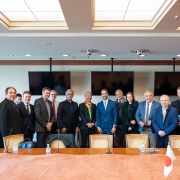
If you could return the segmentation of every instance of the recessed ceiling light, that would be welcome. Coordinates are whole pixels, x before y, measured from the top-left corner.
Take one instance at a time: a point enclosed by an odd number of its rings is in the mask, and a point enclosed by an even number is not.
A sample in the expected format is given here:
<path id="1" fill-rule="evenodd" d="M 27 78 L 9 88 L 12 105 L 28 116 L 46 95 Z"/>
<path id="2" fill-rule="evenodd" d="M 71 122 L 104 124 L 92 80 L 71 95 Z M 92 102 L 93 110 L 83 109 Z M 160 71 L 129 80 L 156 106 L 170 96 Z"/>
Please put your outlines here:
<path id="1" fill-rule="evenodd" d="M 105 57 L 109 55 L 103 54 L 100 55 L 103 57 Z"/>
<path id="2" fill-rule="evenodd" d="M 180 54 L 176 55 L 179 57 L 180 57 Z"/>
<path id="3" fill-rule="evenodd" d="M 65 54 L 62 55 L 65 57 L 67 57 L 71 55 Z"/>
<path id="4" fill-rule="evenodd" d="M 49 42 L 42 42 L 43 45 L 51 45 L 53 43 Z"/>
<path id="5" fill-rule="evenodd" d="M 142 57 L 147 56 L 145 54 L 141 54 L 138 56 Z"/>
<path id="6" fill-rule="evenodd" d="M 26 54 L 27 57 L 33 56 L 30 54 Z"/>
<path id="7" fill-rule="evenodd" d="M 8 55 L 6 56 L 14 56 L 10 54 Z"/>

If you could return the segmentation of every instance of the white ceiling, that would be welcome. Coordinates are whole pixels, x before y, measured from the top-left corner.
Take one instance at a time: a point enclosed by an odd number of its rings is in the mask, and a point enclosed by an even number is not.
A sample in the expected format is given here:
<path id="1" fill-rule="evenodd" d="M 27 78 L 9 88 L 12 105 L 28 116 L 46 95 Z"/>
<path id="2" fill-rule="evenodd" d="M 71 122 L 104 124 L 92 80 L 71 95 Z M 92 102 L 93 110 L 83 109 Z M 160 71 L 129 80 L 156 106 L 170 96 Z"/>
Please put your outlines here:
<path id="1" fill-rule="evenodd" d="M 180 0 L 178 0 L 175 4 L 156 27 L 154 30 L 125 30 L 92 30 L 92 19 L 91 0 L 60 0 L 60 2 L 69 30 L 48 31 L 36 30 L 31 31 L 27 30 L 7 30 L 4 26 L 0 24 L 0 60 L 44 60 L 51 57 L 57 60 L 67 59 L 82 60 L 89 59 L 85 53 L 79 52 L 83 49 L 95 49 L 99 50 L 99 53 L 95 53 L 88 57 L 90 59 L 95 60 L 115 58 L 119 60 L 170 60 L 178 54 L 180 54 L 180 31 L 175 30 L 180 26 L 180 19 L 176 20 L 173 16 L 180 15 Z M 139 57 L 135 54 L 130 53 L 130 51 L 135 49 L 149 49 L 150 51 L 146 57 Z M 42 42 L 51 42 L 51 45 L 42 45 Z M 106 57 L 100 57 L 101 53 L 109 55 Z M 24 54 L 32 54 L 33 56 L 27 58 Z M 72 55 L 66 58 L 62 56 L 64 54 Z M 12 57 L 6 56 L 13 53 Z"/>

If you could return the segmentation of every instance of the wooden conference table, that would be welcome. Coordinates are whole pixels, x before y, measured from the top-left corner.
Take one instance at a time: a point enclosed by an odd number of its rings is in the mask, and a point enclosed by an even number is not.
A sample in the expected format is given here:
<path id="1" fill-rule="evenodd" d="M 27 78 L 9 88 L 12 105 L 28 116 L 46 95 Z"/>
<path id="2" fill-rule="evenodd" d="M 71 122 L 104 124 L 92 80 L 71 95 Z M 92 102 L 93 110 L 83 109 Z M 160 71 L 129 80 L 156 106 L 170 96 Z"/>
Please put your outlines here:
<path id="1" fill-rule="evenodd" d="M 103 154 L 107 154 L 105 153 L 109 150 L 106 148 L 60 148 L 59 150 L 61 154 L 81 155 L 94 155 L 99 154 L 97 155 Z M 127 155 L 141 155 L 140 150 L 137 148 L 111 148 L 110 150 L 112 154 Z M 45 155 L 45 148 L 30 148 L 22 149 L 24 148 L 19 148 L 18 153 L 20 155 Z M 156 154 L 165 154 L 166 152 L 166 148 L 161 148 L 156 150 L 159 150 L 154 153 Z M 175 155 L 180 156 L 180 149 L 178 148 L 174 148 L 172 149 Z M 58 151 L 56 148 L 55 149 L 51 149 L 51 153 L 54 154 Z M 143 154 L 145 155 L 152 154 L 152 150 L 151 152 L 144 152 Z M 4 153 L 4 149 L 1 148 L 0 151 L 0 153 Z M 12 149 L 9 149 L 9 152 L 12 152 Z"/>
<path id="2" fill-rule="evenodd" d="M 140 153 L 139 149 L 133 148 L 111 148 L 112 155 L 106 154 L 108 148 L 61 148 L 60 151 L 63 154 L 56 154 L 57 149 L 52 149 L 52 155 L 45 155 L 45 148 L 30 148 L 28 149 L 19 149 L 18 155 L 14 154 L 3 153 L 5 149 L 0 149 L 0 175 L 1 179 L 6 180 L 40 180 L 44 179 L 59 180 L 61 179 L 66 180 L 74 179 L 81 180 L 128 180 L 132 180 L 136 179 L 141 180 L 163 180 L 167 179 L 163 175 L 165 158 L 166 149 L 158 149 L 159 151 L 155 154 L 151 154 L 151 152 Z M 168 180 L 180 180 L 180 149 L 173 149 L 176 159 L 173 170 L 168 177 Z"/>

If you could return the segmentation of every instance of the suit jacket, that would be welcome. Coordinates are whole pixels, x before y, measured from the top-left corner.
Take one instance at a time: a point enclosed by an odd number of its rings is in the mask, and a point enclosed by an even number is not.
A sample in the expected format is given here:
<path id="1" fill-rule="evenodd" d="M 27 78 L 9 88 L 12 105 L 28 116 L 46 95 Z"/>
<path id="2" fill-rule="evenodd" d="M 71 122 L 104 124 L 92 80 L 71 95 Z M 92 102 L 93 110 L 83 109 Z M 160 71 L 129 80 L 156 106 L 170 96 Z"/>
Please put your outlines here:
<path id="1" fill-rule="evenodd" d="M 60 102 L 56 100 L 55 99 L 55 104 L 56 116 L 57 118 L 57 113 L 59 105 Z"/>
<path id="2" fill-rule="evenodd" d="M 119 104 L 117 99 L 116 98 L 115 102 L 117 106 L 118 110 L 118 120 L 117 124 L 120 125 L 124 124 L 123 123 L 122 118 L 122 109 L 123 103 L 127 102 L 125 101 L 127 100 L 123 97 L 121 102 Z"/>
<path id="3" fill-rule="evenodd" d="M 129 132 L 133 133 L 137 133 L 138 131 L 138 127 L 137 123 L 134 125 L 130 123 L 130 120 L 136 120 L 135 115 L 136 112 L 138 107 L 138 102 L 136 101 L 134 102 L 132 102 L 130 112 L 130 119 L 128 119 L 128 109 L 129 103 L 127 102 L 124 103 L 122 108 L 122 112 L 123 128 L 123 134 L 126 134 L 127 133 L 127 129 L 130 127 L 133 129 Z"/>
<path id="4" fill-rule="evenodd" d="M 27 110 L 25 105 L 24 102 L 21 102 L 21 103 L 17 105 L 20 113 L 21 118 L 22 130 L 23 134 L 27 134 L 26 133 L 28 129 L 29 126 L 29 130 L 30 128 L 32 134 L 34 134 L 35 130 L 35 119 L 34 110 L 34 106 L 30 104 L 29 103 L 30 107 L 30 114 L 27 113 Z"/>
<path id="5" fill-rule="evenodd" d="M 171 106 L 177 109 L 178 111 L 179 116 L 180 114 L 180 100 L 179 99 L 171 102 Z"/>
<path id="6" fill-rule="evenodd" d="M 57 118 L 58 123 L 60 127 L 60 129 L 63 129 L 64 127 L 69 130 L 71 127 L 75 130 L 76 127 L 79 127 L 79 115 L 78 104 L 76 102 L 72 101 L 73 109 L 73 113 L 71 113 L 69 105 L 66 99 L 65 101 L 63 101 L 59 104 Z"/>
<path id="7" fill-rule="evenodd" d="M 90 119 L 89 112 L 87 106 L 83 103 L 82 102 L 79 106 L 79 115 L 81 120 L 80 123 L 80 129 L 88 129 L 88 128 L 87 124 L 90 123 Z M 92 103 L 92 119 L 91 123 L 94 123 L 95 125 L 96 119 L 96 105 Z"/>
<path id="8" fill-rule="evenodd" d="M 146 105 L 146 101 L 142 101 L 144 102 L 140 102 L 139 104 L 135 115 L 137 123 L 139 124 L 139 128 L 138 130 L 140 133 L 143 129 L 142 125 L 141 127 L 139 123 L 140 121 L 144 122 L 145 117 Z M 159 107 L 160 105 L 161 104 L 155 101 L 153 101 L 152 104 L 149 116 L 149 120 L 153 120 L 151 119 L 153 118 L 155 109 Z M 153 133 L 155 133 L 154 129 L 151 124 L 151 129 Z"/>
<path id="9" fill-rule="evenodd" d="M 11 134 L 22 134 L 22 131 L 21 118 L 16 109 L 13 105 L 11 101 L 6 98 L 1 102 L 0 107 L 0 130 L 2 137 L 7 136 L 10 134 L 10 130 L 12 130 Z"/>
<path id="10" fill-rule="evenodd" d="M 177 109 L 169 105 L 168 107 L 164 121 L 163 123 L 163 119 L 162 108 L 160 105 L 159 107 L 155 109 L 154 115 L 152 120 L 152 124 L 157 134 L 156 139 L 157 137 L 157 142 L 156 146 L 159 147 L 167 147 L 168 143 L 168 136 L 176 133 L 176 128 L 178 125 L 178 113 Z M 166 135 L 164 137 L 160 137 L 158 134 L 158 133 L 160 130 L 164 131 Z"/>
<path id="11" fill-rule="evenodd" d="M 38 132 L 46 132 L 46 124 L 47 124 L 49 119 L 48 114 L 47 108 L 45 102 L 43 98 L 42 97 L 40 98 L 35 100 L 34 105 L 34 111 L 36 120 L 35 125 L 35 130 Z M 52 105 L 51 101 L 47 100 L 48 104 L 49 102 L 50 112 L 50 120 L 49 122 L 53 123 L 54 116 L 53 112 Z"/>
<path id="12" fill-rule="evenodd" d="M 55 100 L 55 111 L 56 113 L 55 114 L 57 120 L 57 113 L 59 105 L 60 102 Z M 52 103 L 52 102 L 51 101 L 51 103 Z"/>
<path id="13" fill-rule="evenodd" d="M 106 109 L 107 110 L 105 110 L 103 101 L 102 101 L 97 104 L 96 113 L 96 117 L 97 127 L 100 127 L 102 129 L 103 133 L 107 133 L 103 131 L 106 129 L 109 135 L 110 133 L 111 135 L 111 130 L 113 126 L 113 125 L 117 126 L 117 116 L 118 112 L 117 111 L 117 107 L 115 102 L 109 99 L 108 102 Z"/>

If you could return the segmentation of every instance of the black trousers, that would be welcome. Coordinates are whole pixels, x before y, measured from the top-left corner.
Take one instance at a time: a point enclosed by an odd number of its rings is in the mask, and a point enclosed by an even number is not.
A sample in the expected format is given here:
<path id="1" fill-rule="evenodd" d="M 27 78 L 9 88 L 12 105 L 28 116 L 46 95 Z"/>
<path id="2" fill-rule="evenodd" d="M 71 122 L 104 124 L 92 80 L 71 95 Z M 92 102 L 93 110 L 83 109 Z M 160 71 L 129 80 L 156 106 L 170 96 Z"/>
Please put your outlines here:
<path id="1" fill-rule="evenodd" d="M 58 132 L 57 133 L 58 128 L 58 124 L 57 121 L 53 123 L 52 126 L 51 134 L 57 134 Z"/>
<path id="2" fill-rule="evenodd" d="M 116 134 L 118 145 L 118 147 L 122 148 L 126 147 L 125 138 L 125 136 L 123 132 L 123 126 L 122 125 L 118 125 L 116 129 L 115 136 Z"/>
<path id="3" fill-rule="evenodd" d="M 75 138 L 75 128 L 72 127 L 72 124 L 69 129 L 66 130 L 66 134 L 73 134 Z M 62 131 L 61 132 L 63 135 Z"/>
<path id="4" fill-rule="evenodd" d="M 25 134 L 24 133 L 24 138 L 27 138 L 31 140 L 32 142 L 34 131 L 28 128 Z"/>
<path id="5" fill-rule="evenodd" d="M 37 132 L 37 144 L 36 142 L 37 148 L 45 148 L 46 146 L 46 141 L 49 135 L 50 135 L 50 131 L 47 131 L 43 132 Z"/>
<path id="6" fill-rule="evenodd" d="M 0 132 L 0 148 L 4 148 L 4 145 L 3 138 Z"/>
<path id="7" fill-rule="evenodd" d="M 96 133 L 95 132 L 95 128 L 94 127 L 92 128 L 84 129 L 80 129 L 81 135 L 81 146 L 82 148 L 86 148 L 87 143 L 88 141 L 88 147 L 89 145 L 89 135 Z"/>

